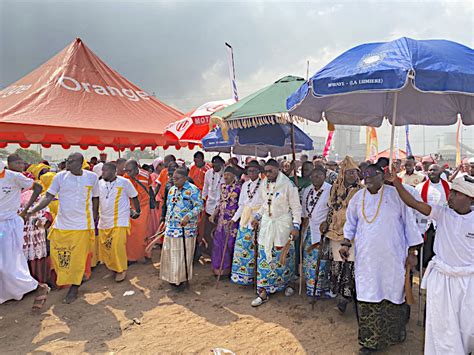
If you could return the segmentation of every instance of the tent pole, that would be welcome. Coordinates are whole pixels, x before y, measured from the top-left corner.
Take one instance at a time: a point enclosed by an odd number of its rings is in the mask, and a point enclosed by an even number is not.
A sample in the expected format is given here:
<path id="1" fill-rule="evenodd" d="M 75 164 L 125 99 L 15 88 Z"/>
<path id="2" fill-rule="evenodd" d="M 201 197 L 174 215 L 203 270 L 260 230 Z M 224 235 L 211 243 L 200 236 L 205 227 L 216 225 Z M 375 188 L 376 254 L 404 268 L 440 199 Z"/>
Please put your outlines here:
<path id="1" fill-rule="evenodd" d="M 291 138 L 292 150 L 292 154 L 294 173 L 294 181 L 296 185 L 297 187 L 298 185 L 297 169 L 296 162 L 296 149 L 295 140 L 294 123 L 291 123 Z"/>
<path id="2" fill-rule="evenodd" d="M 394 97 L 393 109 L 392 118 L 391 137 L 390 144 L 389 167 L 391 173 L 392 171 L 393 158 L 394 146 L 394 139 L 396 123 L 397 110 L 398 96 L 398 92 L 395 92 Z"/>

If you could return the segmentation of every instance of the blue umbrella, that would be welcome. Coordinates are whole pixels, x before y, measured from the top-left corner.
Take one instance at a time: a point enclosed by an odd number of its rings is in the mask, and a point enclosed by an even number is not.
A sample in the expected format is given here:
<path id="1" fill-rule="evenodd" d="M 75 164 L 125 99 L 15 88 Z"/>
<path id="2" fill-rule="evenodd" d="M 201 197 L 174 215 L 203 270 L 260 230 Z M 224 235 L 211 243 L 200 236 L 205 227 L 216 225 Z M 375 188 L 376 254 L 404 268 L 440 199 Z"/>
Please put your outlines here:
<path id="1" fill-rule="evenodd" d="M 282 124 L 270 125 L 240 129 L 229 129 L 228 134 L 229 140 L 224 140 L 221 129 L 219 128 L 212 131 L 202 139 L 202 143 L 204 150 L 209 151 L 230 153 L 232 148 L 232 152 L 239 155 L 247 155 L 252 156 L 267 157 L 269 154 L 274 157 L 292 153 L 291 136 L 291 126 Z M 311 138 L 299 128 L 295 126 L 295 146 L 297 152 L 313 149 L 313 142 Z"/>
<path id="2" fill-rule="evenodd" d="M 335 124 L 380 126 L 385 117 L 392 123 L 391 156 L 393 149 L 394 126 L 400 126 L 409 124 L 422 125 L 446 125 L 455 124 L 459 117 L 465 125 L 474 125 L 474 50 L 458 43 L 444 40 L 415 40 L 407 38 L 402 38 L 389 42 L 364 44 L 351 49 L 339 56 L 320 70 L 287 99 L 287 106 L 290 114 L 318 122 L 323 118 Z"/>

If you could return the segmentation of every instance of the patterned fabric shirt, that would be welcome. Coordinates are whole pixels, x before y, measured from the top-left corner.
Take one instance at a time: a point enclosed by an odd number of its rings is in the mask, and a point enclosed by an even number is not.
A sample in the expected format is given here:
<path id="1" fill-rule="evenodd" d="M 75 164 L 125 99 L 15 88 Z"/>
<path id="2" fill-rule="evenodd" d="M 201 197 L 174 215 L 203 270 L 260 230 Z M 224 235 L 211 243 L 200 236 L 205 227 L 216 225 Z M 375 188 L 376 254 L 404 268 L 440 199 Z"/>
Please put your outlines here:
<path id="1" fill-rule="evenodd" d="M 186 237 L 193 237 L 197 236 L 197 230 L 198 218 L 204 206 L 203 201 L 200 195 L 200 190 L 194 185 L 186 181 L 181 189 L 175 186 L 171 187 L 168 192 L 166 204 L 167 213 L 166 214 L 166 229 L 165 234 L 167 237 L 176 238 L 181 237 L 183 229 Z M 184 228 L 180 226 L 180 223 L 185 216 L 189 216 L 189 223 Z"/>

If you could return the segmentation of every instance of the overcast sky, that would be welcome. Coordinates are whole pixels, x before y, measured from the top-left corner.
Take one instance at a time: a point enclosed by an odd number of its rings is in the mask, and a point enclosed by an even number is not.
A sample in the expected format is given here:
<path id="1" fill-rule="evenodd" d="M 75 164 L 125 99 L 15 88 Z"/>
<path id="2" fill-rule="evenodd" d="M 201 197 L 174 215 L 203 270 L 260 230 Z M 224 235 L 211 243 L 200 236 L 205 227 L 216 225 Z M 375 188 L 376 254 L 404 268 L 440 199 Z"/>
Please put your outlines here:
<path id="1" fill-rule="evenodd" d="M 233 45 L 239 95 L 242 97 L 288 74 L 306 76 L 306 61 L 310 60 L 310 76 L 343 51 L 361 43 L 392 40 L 404 36 L 419 39 L 440 38 L 453 40 L 474 48 L 474 0 L 458 1 L 315 1 L 311 2 L 249 1 L 180 1 L 168 2 L 146 1 L 87 1 L 83 0 L 45 1 L 0 0 L 0 87 L 4 87 L 20 78 L 47 60 L 78 37 L 110 66 L 143 89 L 156 95 L 159 99 L 183 111 L 187 111 L 207 101 L 230 98 L 231 94 L 224 41 Z M 441 130 L 428 128 L 425 133 L 434 145 Z M 474 146 L 473 127 L 465 129 L 465 142 Z M 387 129 L 380 129 L 381 145 L 388 139 Z M 421 127 L 413 130 L 414 141 L 421 137 Z M 418 142 L 414 142 L 415 149 L 421 149 Z M 452 131 L 454 126 L 443 130 Z"/>

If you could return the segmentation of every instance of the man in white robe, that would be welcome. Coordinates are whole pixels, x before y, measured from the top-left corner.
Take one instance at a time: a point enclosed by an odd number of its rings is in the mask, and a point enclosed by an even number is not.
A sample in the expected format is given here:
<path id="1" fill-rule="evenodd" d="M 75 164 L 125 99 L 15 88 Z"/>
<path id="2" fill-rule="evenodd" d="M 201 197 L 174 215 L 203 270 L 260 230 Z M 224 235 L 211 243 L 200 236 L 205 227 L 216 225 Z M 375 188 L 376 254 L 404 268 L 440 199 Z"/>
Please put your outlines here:
<path id="1" fill-rule="evenodd" d="M 397 180 L 390 177 L 400 196 L 406 204 L 432 219 L 437 223 L 437 231 L 434 247 L 435 256 L 429 263 L 421 286 L 427 290 L 425 345 L 424 351 L 426 355 L 437 354 L 468 354 L 474 352 L 474 213 L 472 207 L 474 200 L 474 179 L 467 177 L 462 177 L 454 180 L 451 189 L 448 200 L 448 206 L 432 205 L 418 201 L 412 197 Z"/>
<path id="2" fill-rule="evenodd" d="M 367 353 L 382 349 L 392 344 L 403 342 L 406 337 L 405 325 L 407 320 L 406 314 L 407 310 L 404 304 L 405 267 L 409 248 L 421 244 L 422 240 L 417 227 L 414 214 L 401 200 L 393 186 L 385 185 L 383 171 L 380 166 L 373 164 L 366 169 L 364 175 L 366 188 L 357 192 L 349 203 L 346 215 L 346 222 L 344 228 L 344 240 L 341 244 L 340 254 L 346 261 L 350 253 L 351 242 L 355 239 L 355 275 L 356 291 L 359 313 L 359 343 L 362 347 L 360 352 Z"/>
<path id="3" fill-rule="evenodd" d="M 48 285 L 39 284 L 31 275 L 29 271 L 28 264 L 23 251 L 23 232 L 24 222 L 21 217 L 17 214 L 20 207 L 22 189 L 27 189 L 32 188 L 33 192 L 22 213 L 22 217 L 26 216 L 27 211 L 42 191 L 42 186 L 20 173 L 5 169 L 4 163 L 0 160 L 0 304 L 10 300 L 21 300 L 25 294 L 38 289 L 38 294 L 33 305 L 33 309 L 41 309 L 46 300 L 49 289 Z"/>
<path id="4" fill-rule="evenodd" d="M 263 203 L 252 224 L 253 228 L 260 226 L 258 238 L 258 260 L 257 287 L 258 297 L 252 301 L 252 306 L 256 307 L 269 300 L 269 294 L 284 290 L 286 296 L 291 296 L 295 291 L 288 285 L 293 276 L 295 267 L 295 254 L 294 241 L 299 235 L 302 211 L 297 187 L 291 182 L 289 178 L 279 171 L 279 163 L 271 158 L 266 164 L 264 170 L 266 177 L 261 191 Z"/>
<path id="5" fill-rule="evenodd" d="M 202 218 L 200 229 L 202 237 L 202 246 L 199 250 L 210 256 L 212 255 L 213 242 L 212 232 L 216 227 L 216 225 L 210 221 L 210 217 L 212 216 L 216 209 L 220 198 L 221 186 L 224 182 L 224 174 L 223 169 L 225 162 L 221 156 L 214 156 L 211 161 L 212 165 L 212 169 L 207 170 L 204 176 L 204 182 L 202 192 L 202 198 L 205 202 L 205 212 L 206 216 Z"/>

